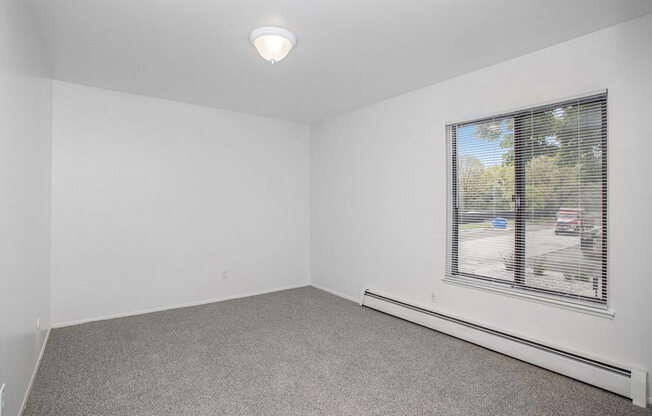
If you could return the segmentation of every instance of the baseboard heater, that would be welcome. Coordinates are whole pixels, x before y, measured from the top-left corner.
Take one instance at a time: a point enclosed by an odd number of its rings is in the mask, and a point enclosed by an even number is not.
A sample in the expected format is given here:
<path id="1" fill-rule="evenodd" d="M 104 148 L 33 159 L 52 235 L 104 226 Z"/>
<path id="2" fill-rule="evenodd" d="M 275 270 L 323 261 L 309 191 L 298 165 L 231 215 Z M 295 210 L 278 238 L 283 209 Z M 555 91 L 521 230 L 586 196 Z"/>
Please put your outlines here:
<path id="1" fill-rule="evenodd" d="M 420 307 L 364 289 L 361 294 L 360 304 L 373 309 L 410 321 L 521 360 L 607 390 L 632 399 L 633 403 L 642 407 L 647 407 L 647 370 L 623 366 L 584 356 L 493 329 L 451 316 Z"/>

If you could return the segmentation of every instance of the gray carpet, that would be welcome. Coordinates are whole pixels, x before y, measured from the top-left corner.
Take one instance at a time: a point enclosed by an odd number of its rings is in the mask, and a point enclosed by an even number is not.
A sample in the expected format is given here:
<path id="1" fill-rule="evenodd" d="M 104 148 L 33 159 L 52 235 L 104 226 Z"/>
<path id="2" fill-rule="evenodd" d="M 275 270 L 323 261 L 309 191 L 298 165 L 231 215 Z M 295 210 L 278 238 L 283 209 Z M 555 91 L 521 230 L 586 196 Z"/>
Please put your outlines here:
<path id="1" fill-rule="evenodd" d="M 435 415 L 651 415 L 652 411 L 635 407 L 627 399 L 445 335 L 352 303 L 314 288 L 307 287 L 229 301 L 86 324 L 53 330 L 24 415 L 122 415 Z"/>

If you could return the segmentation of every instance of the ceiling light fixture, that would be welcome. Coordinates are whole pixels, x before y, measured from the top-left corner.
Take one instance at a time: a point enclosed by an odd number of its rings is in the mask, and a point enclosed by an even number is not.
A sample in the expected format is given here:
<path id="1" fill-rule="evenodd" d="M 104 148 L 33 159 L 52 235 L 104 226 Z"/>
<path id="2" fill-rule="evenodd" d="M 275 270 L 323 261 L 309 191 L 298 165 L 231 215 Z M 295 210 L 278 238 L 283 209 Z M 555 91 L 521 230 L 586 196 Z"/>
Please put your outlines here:
<path id="1" fill-rule="evenodd" d="M 262 57 L 273 64 L 284 59 L 296 43 L 296 38 L 293 33 L 285 29 L 278 27 L 267 26 L 258 28 L 252 31 L 250 36 L 250 40 Z"/>

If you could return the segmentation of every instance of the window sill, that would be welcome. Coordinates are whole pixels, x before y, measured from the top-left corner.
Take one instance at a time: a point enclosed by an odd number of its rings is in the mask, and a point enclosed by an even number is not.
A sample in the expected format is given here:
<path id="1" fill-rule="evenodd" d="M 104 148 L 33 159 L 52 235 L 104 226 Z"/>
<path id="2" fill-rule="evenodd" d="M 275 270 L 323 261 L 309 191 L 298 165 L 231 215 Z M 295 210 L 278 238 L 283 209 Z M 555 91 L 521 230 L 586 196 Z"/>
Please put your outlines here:
<path id="1" fill-rule="evenodd" d="M 584 313 L 600 317 L 611 319 L 615 318 L 615 311 L 605 306 L 604 307 L 583 303 L 557 299 L 557 298 L 543 294 L 535 294 L 531 292 L 514 288 L 503 288 L 490 283 L 480 282 L 470 278 L 458 276 L 446 276 L 442 282 L 452 285 L 471 288 L 479 290 L 486 291 L 502 295 L 526 300 Z"/>

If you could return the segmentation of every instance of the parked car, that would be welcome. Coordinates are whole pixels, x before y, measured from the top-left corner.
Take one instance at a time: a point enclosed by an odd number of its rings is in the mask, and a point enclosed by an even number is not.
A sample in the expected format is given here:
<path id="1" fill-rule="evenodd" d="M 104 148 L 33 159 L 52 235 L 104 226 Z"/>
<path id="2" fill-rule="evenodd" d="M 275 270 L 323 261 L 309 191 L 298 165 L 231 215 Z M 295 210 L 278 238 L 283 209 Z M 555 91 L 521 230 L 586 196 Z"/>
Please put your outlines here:
<path id="1" fill-rule="evenodd" d="M 581 241 L 580 245 L 581 249 L 583 255 L 590 258 L 598 258 L 602 255 L 603 241 L 602 228 L 598 227 L 581 233 Z"/>
<path id="2" fill-rule="evenodd" d="M 555 226 L 555 234 L 568 233 L 577 234 L 581 232 L 590 231 L 593 227 L 594 222 L 592 217 L 587 214 L 584 209 L 576 208 L 561 208 L 557 214 L 557 220 Z"/>

